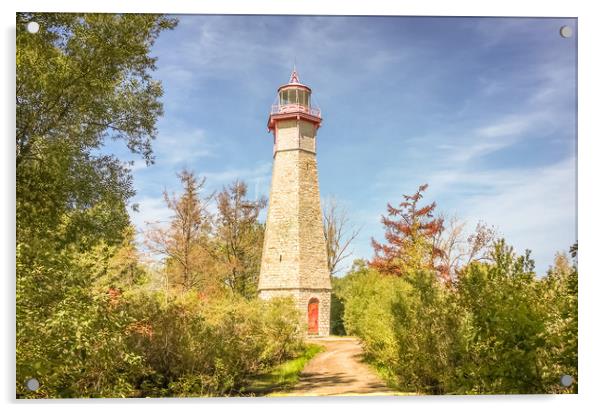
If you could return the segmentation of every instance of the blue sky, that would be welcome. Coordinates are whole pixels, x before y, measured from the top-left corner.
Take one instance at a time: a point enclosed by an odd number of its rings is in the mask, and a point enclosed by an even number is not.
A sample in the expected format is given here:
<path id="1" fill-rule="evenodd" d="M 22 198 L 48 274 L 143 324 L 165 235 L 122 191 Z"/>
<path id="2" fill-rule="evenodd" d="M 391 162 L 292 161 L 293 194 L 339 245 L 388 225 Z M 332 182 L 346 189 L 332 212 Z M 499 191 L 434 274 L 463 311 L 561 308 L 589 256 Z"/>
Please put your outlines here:
<path id="1" fill-rule="evenodd" d="M 380 220 L 388 202 L 398 204 L 402 194 L 412 194 L 421 183 L 430 183 L 424 200 L 437 202 L 439 211 L 466 221 L 469 229 L 480 220 L 494 226 L 517 250 L 532 249 L 539 275 L 552 263 L 555 251 L 566 250 L 576 239 L 576 19 L 491 18 L 230 16 L 181 16 L 177 29 L 161 34 L 152 53 L 158 57 L 158 69 L 153 76 L 163 82 L 165 114 L 158 124 L 159 134 L 154 144 L 156 163 L 149 167 L 137 160 L 133 168 L 140 212 L 131 215 L 139 230 L 149 221 L 165 221 L 171 216 L 162 201 L 162 190 L 179 191 L 176 172 L 186 167 L 207 178 L 207 192 L 218 190 L 238 177 L 248 182 L 251 196 L 269 195 L 273 143 L 265 124 L 279 85 L 286 83 L 295 60 L 302 82 L 310 86 L 325 118 L 318 135 L 319 180 L 322 199 L 332 196 L 347 209 L 352 223 L 363 229 L 352 246 L 355 257 L 371 258 L 370 238 L 382 239 L 383 231 Z M 561 25 L 571 25 L 575 34 L 567 39 L 558 35 Z"/>

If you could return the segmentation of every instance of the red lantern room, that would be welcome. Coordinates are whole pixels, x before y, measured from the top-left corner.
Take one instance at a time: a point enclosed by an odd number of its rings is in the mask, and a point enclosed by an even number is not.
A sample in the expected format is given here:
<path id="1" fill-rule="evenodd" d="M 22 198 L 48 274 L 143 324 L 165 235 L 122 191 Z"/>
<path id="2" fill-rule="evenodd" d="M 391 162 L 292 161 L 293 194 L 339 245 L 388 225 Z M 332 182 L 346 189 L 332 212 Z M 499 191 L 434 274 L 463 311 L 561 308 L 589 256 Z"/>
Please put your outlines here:
<path id="1" fill-rule="evenodd" d="M 320 109 L 311 105 L 311 89 L 300 82 L 296 68 L 293 68 L 289 83 L 279 87 L 277 97 L 275 102 L 272 106 L 268 122 L 268 129 L 274 132 L 277 121 L 294 119 L 299 120 L 305 120 L 314 124 L 317 129 L 320 125 L 322 120 Z"/>

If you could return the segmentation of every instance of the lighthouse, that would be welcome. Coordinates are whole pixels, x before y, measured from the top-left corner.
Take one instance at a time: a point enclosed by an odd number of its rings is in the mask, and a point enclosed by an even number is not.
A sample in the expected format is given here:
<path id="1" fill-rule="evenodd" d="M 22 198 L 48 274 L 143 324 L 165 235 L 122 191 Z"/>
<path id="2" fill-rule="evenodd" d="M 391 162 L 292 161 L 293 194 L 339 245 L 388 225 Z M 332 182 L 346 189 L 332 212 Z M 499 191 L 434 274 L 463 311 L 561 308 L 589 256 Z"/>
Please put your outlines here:
<path id="1" fill-rule="evenodd" d="M 319 191 L 316 152 L 316 138 L 322 119 L 320 110 L 312 105 L 310 88 L 300 82 L 298 74 L 294 67 L 288 83 L 279 87 L 276 101 L 271 109 L 268 121 L 268 130 L 273 134 L 273 168 L 258 290 L 260 298 L 266 299 L 283 296 L 292 296 L 307 325 L 307 334 L 311 336 L 328 336 L 330 329 L 331 282 L 328 267 Z"/>

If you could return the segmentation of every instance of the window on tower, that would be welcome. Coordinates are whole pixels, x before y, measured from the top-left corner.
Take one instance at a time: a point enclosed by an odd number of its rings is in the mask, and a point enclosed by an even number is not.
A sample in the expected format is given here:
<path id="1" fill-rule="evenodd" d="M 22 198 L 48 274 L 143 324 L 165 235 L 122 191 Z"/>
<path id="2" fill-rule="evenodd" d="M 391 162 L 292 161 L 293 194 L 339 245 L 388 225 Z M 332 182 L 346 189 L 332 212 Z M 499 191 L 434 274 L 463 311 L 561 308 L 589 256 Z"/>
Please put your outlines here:
<path id="1" fill-rule="evenodd" d="M 303 90 L 299 90 L 299 104 L 306 107 L 309 107 L 309 94 L 308 92 Z"/>
<path id="2" fill-rule="evenodd" d="M 281 106 L 290 105 L 301 105 L 305 107 L 309 107 L 310 99 L 309 92 L 305 90 L 293 88 L 294 89 L 287 89 L 280 91 L 279 97 Z"/>
<path id="3" fill-rule="evenodd" d="M 287 89 L 280 92 L 280 104 L 282 105 L 286 105 L 293 104 L 295 99 L 294 92 L 294 90 Z"/>

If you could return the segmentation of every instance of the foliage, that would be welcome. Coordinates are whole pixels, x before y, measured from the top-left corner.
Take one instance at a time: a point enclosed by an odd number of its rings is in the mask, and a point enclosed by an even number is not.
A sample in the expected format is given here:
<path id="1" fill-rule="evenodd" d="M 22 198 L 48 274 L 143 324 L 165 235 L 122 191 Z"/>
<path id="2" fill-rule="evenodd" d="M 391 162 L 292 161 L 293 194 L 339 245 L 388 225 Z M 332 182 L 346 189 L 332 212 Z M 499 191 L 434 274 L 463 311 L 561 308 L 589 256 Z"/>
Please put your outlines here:
<path id="1" fill-rule="evenodd" d="M 151 140 L 156 134 L 155 122 L 163 110 L 159 98 L 162 94 L 161 85 L 150 77 L 150 72 L 155 69 L 155 58 L 149 56 L 150 49 L 161 31 L 175 26 L 174 19 L 156 15 L 17 13 L 17 129 L 16 133 L 17 243 L 28 243 L 20 255 L 25 259 L 35 259 L 36 249 L 52 247 L 63 248 L 71 244 L 83 251 L 100 239 L 112 244 L 120 242 L 123 229 L 129 223 L 125 206 L 133 194 L 131 177 L 126 166 L 113 156 L 97 152 L 107 138 L 124 140 L 130 150 L 143 156 L 148 162 L 152 161 Z M 34 36 L 24 28 L 30 19 L 39 22 L 41 29 Z"/>
<path id="2" fill-rule="evenodd" d="M 243 299 L 234 295 L 213 301 L 201 300 L 194 292 L 170 297 L 159 293 L 149 294 L 144 293 L 133 297 L 123 304 L 134 313 L 135 322 L 130 325 L 129 343 L 146 360 L 150 372 L 140 377 L 138 396 L 210 396 L 235 394 L 243 387 L 247 379 L 294 356 L 303 349 L 299 316 L 291 301 L 285 299 L 266 301 Z"/>
<path id="3" fill-rule="evenodd" d="M 159 33 L 176 25 L 173 19 L 156 15 L 72 14 L 19 13 L 17 17 L 17 314 L 16 392 L 18 397 L 99 397 L 228 395 L 237 392 L 247 379 L 302 352 L 300 317 L 291 302 L 285 300 L 257 301 L 226 293 L 208 300 L 209 284 L 195 281 L 216 276 L 199 256 L 199 249 L 209 257 L 212 223 L 198 194 L 200 183 L 188 171 L 181 174 L 186 193 L 180 198 L 164 195 L 176 217 L 171 226 L 174 243 L 165 250 L 171 252 L 166 271 L 181 290 L 152 290 L 148 271 L 141 262 L 126 208 L 134 192 L 128 166 L 102 148 L 107 138 L 120 140 L 149 163 L 153 162 L 151 143 L 156 134 L 156 121 L 162 113 L 160 84 L 151 78 L 156 59 L 148 54 Z M 32 376 L 42 383 L 38 392 L 27 391 L 25 381 Z M 25 24 L 34 19 L 42 29 L 35 36 L 26 32 Z M 206 248 L 189 248 L 200 243 Z"/>
<path id="4" fill-rule="evenodd" d="M 164 201 L 173 214 L 168 226 L 164 227 L 160 222 L 152 224 L 146 234 L 146 243 L 150 250 L 165 257 L 166 269 L 166 274 L 169 280 L 168 285 L 179 291 L 184 292 L 194 289 L 215 293 L 220 282 L 214 275 L 215 271 L 211 264 L 211 256 L 209 252 L 213 217 L 208 210 L 212 195 L 201 199 L 200 192 L 204 187 L 205 179 L 199 180 L 191 171 L 184 170 L 178 175 L 183 187 L 183 192 L 181 196 L 170 195 L 164 190 Z"/>
<path id="5" fill-rule="evenodd" d="M 163 109 L 158 99 L 162 94 L 161 85 L 150 77 L 150 71 L 155 69 L 156 58 L 149 56 L 150 50 L 160 32 L 175 27 L 175 20 L 164 16 L 147 14 L 115 14 L 17 13 L 17 162 L 38 160 L 43 153 L 40 146 L 56 141 L 84 149 L 100 146 L 105 138 L 125 139 L 129 149 L 149 160 L 153 159 L 149 140 L 156 134 L 155 124 Z M 27 32 L 26 25 L 29 20 L 40 23 L 40 31 L 34 35 Z"/>
<path id="6" fill-rule="evenodd" d="M 263 225 L 258 222 L 258 215 L 267 204 L 267 200 L 263 196 L 255 201 L 247 199 L 247 184 L 237 180 L 229 186 L 223 189 L 217 196 L 217 211 L 216 246 L 217 250 L 215 254 L 223 272 L 224 282 L 229 289 L 245 297 L 250 298 L 256 295 L 259 272 L 260 268 L 264 229 Z"/>
<path id="7" fill-rule="evenodd" d="M 462 347 L 463 320 L 458 307 L 452 303 L 450 290 L 439 282 L 434 272 L 412 272 L 404 280 L 409 286 L 404 293 L 401 289 L 396 296 L 392 306 L 395 340 L 397 342 L 398 362 L 394 370 L 398 385 L 416 391 L 438 394 L 447 392 L 454 387 L 456 379 L 454 375 L 458 360 L 456 354 Z"/>
<path id="8" fill-rule="evenodd" d="M 100 150 L 107 138 L 122 140 L 132 152 L 139 154 L 148 162 L 152 161 L 150 142 L 156 133 L 155 122 L 162 112 L 160 84 L 149 76 L 155 68 L 155 59 L 148 54 L 160 31 L 175 27 L 175 20 L 159 15 L 17 13 L 16 96 L 17 116 L 16 145 L 16 251 L 17 395 L 31 397 L 102 396 L 126 396 L 132 389 L 132 378 L 145 368 L 142 361 L 124 342 L 123 326 L 129 321 L 127 313 L 112 310 L 116 289 L 111 292 L 108 285 L 134 284 L 143 277 L 126 244 L 132 238 L 126 206 L 134 193 L 130 174 L 126 164 Z M 43 386 L 35 393 L 24 391 L 24 381 L 30 377 L 40 378 Z M 34 35 L 26 31 L 26 23 L 32 19 L 40 24 L 40 31 Z"/>
<path id="9" fill-rule="evenodd" d="M 265 394 L 290 390 L 299 380 L 299 375 L 307 363 L 316 355 L 324 349 L 323 347 L 315 344 L 307 344 L 303 353 L 294 359 L 290 360 L 278 365 L 266 373 L 251 378 L 242 391 L 244 395 L 249 394 L 253 396 L 257 396 Z"/>
<path id="10" fill-rule="evenodd" d="M 375 255 L 370 265 L 381 272 L 394 275 L 401 276 L 411 271 L 425 269 L 434 271 L 436 258 L 442 255 L 442 251 L 437 246 L 435 241 L 443 230 L 443 219 L 432 217 L 436 206 L 435 202 L 422 207 L 417 204 L 423 197 L 424 192 L 428 187 L 427 183 L 419 187 L 416 193 L 412 195 L 403 195 L 403 200 L 397 208 L 387 203 L 388 217 L 382 216 L 382 222 L 385 228 L 385 238 L 388 243 L 380 243 L 372 238 L 372 245 L 374 249 Z"/>
<path id="11" fill-rule="evenodd" d="M 48 318 L 31 318 L 30 305 L 18 305 L 18 320 L 27 320 L 18 322 L 17 371 L 17 396 L 22 397 L 79 397 L 214 396 L 235 394 L 245 386 L 248 379 L 294 357 L 303 351 L 300 316 L 290 299 L 274 299 L 269 301 L 249 300 L 233 295 L 209 301 L 196 293 L 170 294 L 138 288 L 126 288 L 123 292 L 111 293 L 111 289 L 82 288 L 65 285 L 66 297 L 53 306 L 41 305 L 49 314 Z M 28 377 L 37 377 L 42 385 L 38 392 L 29 392 L 23 386 Z M 17 291 L 25 290 L 33 280 L 28 276 L 21 276 Z"/>
<path id="12" fill-rule="evenodd" d="M 542 376 L 544 385 L 557 393 L 564 393 L 571 390 L 576 392 L 578 388 L 577 378 L 578 374 L 578 277 L 576 262 L 576 243 L 572 248 L 574 261 L 572 265 L 565 254 L 557 254 L 554 264 L 543 279 L 540 285 L 539 294 L 546 315 L 545 321 L 544 348 L 540 351 L 545 360 L 542 366 Z M 571 375 L 575 380 L 573 387 L 568 390 L 559 385 L 558 376 L 565 375 Z"/>
<path id="13" fill-rule="evenodd" d="M 361 264 L 355 265 L 351 272 L 337 283 L 336 290 L 343 303 L 344 325 L 347 333 L 357 335 L 362 341 L 367 357 L 387 379 L 402 390 L 426 393 L 554 393 L 577 392 L 577 384 L 567 389 L 559 385 L 560 376 L 567 374 L 577 378 L 577 271 L 562 254 L 544 278 L 536 278 L 529 252 L 519 257 L 502 239 L 490 246 L 488 261 L 473 261 L 461 270 L 456 281 L 451 286 L 441 282 L 433 271 L 408 272 L 401 278 L 383 275 Z"/>
<path id="14" fill-rule="evenodd" d="M 333 277 L 331 282 L 332 288 L 331 296 L 330 319 L 330 334 L 342 336 L 346 334 L 343 318 L 344 316 L 344 309 L 345 307 L 341 297 L 342 292 L 341 290 L 345 283 L 345 280 L 337 277 Z"/>
<path id="15" fill-rule="evenodd" d="M 349 335 L 358 336 L 362 341 L 366 355 L 377 367 L 390 365 L 398 363 L 398 354 L 395 337 L 394 319 L 392 309 L 397 291 L 407 289 L 408 285 L 400 278 L 387 276 L 383 276 L 375 270 L 365 265 L 363 261 L 356 261 L 352 270 L 342 281 L 338 288 L 338 296 L 344 303 L 344 311 L 343 318 L 345 331 Z"/>
<path id="16" fill-rule="evenodd" d="M 540 300 L 538 282 L 533 271 L 534 263 L 529 256 L 529 251 L 523 256 L 516 256 L 512 249 L 503 240 L 495 243 L 491 253 L 493 264 L 471 263 L 459 277 L 457 287 L 457 299 L 462 308 L 466 310 L 469 322 L 466 338 L 468 350 L 462 360 L 462 373 L 457 382 L 460 390 L 481 393 L 539 393 L 545 391 L 542 381 L 539 351 L 544 347 L 545 317 L 544 306 L 538 304 Z"/>
<path id="17" fill-rule="evenodd" d="M 55 253 L 47 257 L 50 264 L 38 264 L 32 268 L 21 263 L 20 248 L 17 248 L 17 397 L 116 397 L 127 396 L 133 388 L 132 379 L 145 369 L 141 358 L 126 345 L 122 327 L 130 321 L 128 314 L 114 309 L 109 291 L 95 288 L 94 283 L 97 273 L 87 256 L 81 254 Z M 34 393 L 24 389 L 24 382 L 31 377 L 39 379 L 42 385 L 39 391 Z M 103 254 L 99 252 L 98 257 L 103 260 Z"/>

